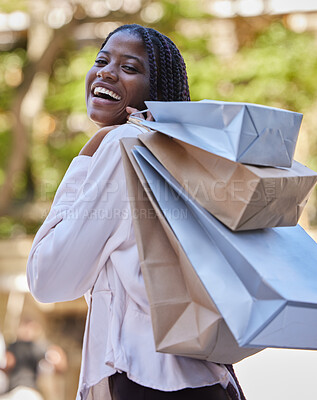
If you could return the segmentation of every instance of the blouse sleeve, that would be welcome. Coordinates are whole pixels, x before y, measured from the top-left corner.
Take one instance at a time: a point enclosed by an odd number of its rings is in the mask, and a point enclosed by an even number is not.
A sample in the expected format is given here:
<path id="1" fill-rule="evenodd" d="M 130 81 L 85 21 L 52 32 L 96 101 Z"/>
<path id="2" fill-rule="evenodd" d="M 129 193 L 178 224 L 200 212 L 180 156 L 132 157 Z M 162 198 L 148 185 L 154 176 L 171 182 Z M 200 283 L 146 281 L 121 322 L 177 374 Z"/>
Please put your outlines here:
<path id="1" fill-rule="evenodd" d="M 35 298 L 42 302 L 50 302 L 71 300 L 80 297 L 92 287 L 103 264 L 99 261 L 107 252 L 107 246 L 114 248 L 113 237 L 119 244 L 127 233 L 122 227 L 128 212 L 129 206 L 123 167 L 121 157 L 119 138 L 127 136 L 136 136 L 136 129 L 128 125 L 124 125 L 108 133 L 93 157 L 81 156 L 74 158 L 57 191 L 49 214 L 35 237 L 28 260 L 27 271 L 28 284 L 31 292 Z"/>

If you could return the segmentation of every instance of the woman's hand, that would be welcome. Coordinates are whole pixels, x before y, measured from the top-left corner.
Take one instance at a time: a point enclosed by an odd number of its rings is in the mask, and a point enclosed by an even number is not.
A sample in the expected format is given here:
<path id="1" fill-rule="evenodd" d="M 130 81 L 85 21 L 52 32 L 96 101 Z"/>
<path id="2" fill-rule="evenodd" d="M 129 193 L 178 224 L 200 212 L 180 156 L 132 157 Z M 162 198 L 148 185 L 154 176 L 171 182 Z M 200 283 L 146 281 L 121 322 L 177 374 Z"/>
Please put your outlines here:
<path id="1" fill-rule="evenodd" d="M 112 130 L 120 126 L 121 125 L 114 125 L 110 126 L 107 126 L 102 128 L 95 133 L 92 137 L 84 146 L 79 153 L 79 155 L 83 155 L 92 156 L 98 148 L 100 144 L 106 135 Z"/>
<path id="2" fill-rule="evenodd" d="M 126 107 L 126 110 L 128 114 L 128 118 L 127 116 L 128 120 L 129 118 L 132 113 L 136 113 L 139 118 L 145 119 L 143 113 L 138 110 L 138 109 L 131 107 Z M 154 119 L 150 111 L 147 111 L 147 115 L 146 120 L 150 121 L 154 121 Z"/>

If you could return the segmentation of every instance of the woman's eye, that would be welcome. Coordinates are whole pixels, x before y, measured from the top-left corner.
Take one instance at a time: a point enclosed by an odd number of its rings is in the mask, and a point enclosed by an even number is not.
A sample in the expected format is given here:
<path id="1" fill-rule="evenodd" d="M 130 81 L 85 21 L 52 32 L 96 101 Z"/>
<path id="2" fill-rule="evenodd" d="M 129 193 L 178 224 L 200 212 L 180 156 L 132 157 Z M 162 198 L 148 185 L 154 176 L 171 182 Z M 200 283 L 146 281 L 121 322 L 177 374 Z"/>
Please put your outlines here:
<path id="1" fill-rule="evenodd" d="M 138 71 L 135 67 L 127 65 L 123 65 L 122 67 L 125 71 L 130 72 L 138 72 Z"/>
<path id="2" fill-rule="evenodd" d="M 107 60 L 103 59 L 98 59 L 98 57 L 95 61 L 95 64 L 100 65 L 106 65 L 108 63 Z"/>

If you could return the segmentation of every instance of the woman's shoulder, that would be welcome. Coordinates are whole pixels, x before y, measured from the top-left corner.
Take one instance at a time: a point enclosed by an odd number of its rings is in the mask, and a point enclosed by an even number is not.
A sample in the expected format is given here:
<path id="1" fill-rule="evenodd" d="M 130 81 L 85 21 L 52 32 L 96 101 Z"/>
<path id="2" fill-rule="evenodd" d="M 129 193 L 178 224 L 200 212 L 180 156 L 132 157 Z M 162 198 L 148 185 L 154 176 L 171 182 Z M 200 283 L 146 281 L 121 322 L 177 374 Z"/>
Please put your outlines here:
<path id="1" fill-rule="evenodd" d="M 124 124 L 119 126 L 111 131 L 107 134 L 105 142 L 108 143 L 115 141 L 119 141 L 121 139 L 125 137 L 136 137 L 140 134 L 145 132 L 146 130 L 143 128 L 137 125 L 128 122 Z"/>
<path id="2" fill-rule="evenodd" d="M 96 152 L 94 153 L 93 158 L 95 161 L 100 158 L 108 157 L 110 153 L 112 161 L 117 157 L 114 155 L 118 153 L 119 158 L 121 153 L 120 146 L 120 141 L 122 138 L 131 137 L 137 138 L 138 135 L 145 132 L 143 128 L 136 125 L 130 123 L 126 123 L 117 127 L 110 131 L 104 138 L 100 144 Z"/>

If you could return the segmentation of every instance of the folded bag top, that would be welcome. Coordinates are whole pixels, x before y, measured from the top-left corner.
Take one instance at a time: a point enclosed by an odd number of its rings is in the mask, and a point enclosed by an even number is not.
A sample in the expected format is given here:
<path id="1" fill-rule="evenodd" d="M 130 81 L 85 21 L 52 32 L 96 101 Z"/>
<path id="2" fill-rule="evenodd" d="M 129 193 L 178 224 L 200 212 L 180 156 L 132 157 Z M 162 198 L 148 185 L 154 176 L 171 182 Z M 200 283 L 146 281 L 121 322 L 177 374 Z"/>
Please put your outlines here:
<path id="1" fill-rule="evenodd" d="M 161 102 L 147 101 L 146 104 L 156 121 L 139 121 L 142 125 L 207 151 L 240 163 L 278 167 L 291 167 L 302 118 L 302 114 L 290 111 L 256 104 L 205 100 L 197 102 L 192 101 L 184 102 Z"/>

